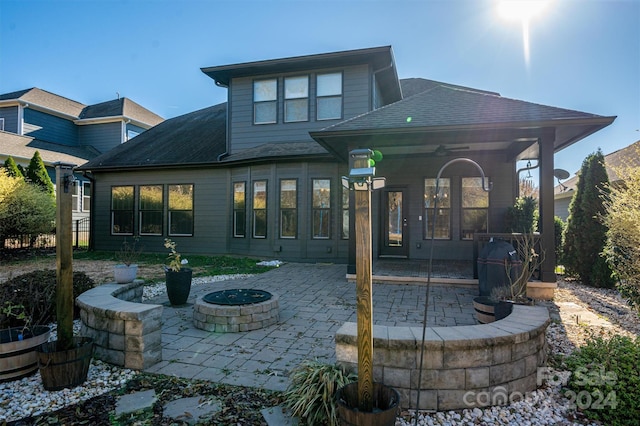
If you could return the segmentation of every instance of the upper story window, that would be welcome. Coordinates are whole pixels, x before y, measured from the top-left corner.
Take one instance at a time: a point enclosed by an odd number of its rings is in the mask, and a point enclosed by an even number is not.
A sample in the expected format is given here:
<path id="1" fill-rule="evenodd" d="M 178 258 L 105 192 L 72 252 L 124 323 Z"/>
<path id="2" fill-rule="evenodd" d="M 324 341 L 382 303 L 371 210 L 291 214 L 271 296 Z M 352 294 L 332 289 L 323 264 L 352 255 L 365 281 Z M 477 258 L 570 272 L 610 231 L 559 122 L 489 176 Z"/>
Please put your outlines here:
<path id="1" fill-rule="evenodd" d="M 316 98 L 317 106 L 317 120 L 321 120 L 338 119 L 342 118 L 342 73 L 338 72 L 339 73 L 317 74 L 317 81 Z"/>
<path id="2" fill-rule="evenodd" d="M 286 77 L 284 80 L 284 122 L 295 122 L 308 121 L 308 113 L 309 109 L 308 105 L 309 97 L 309 92 L 308 88 L 309 84 L 309 80 L 307 76 L 299 76 L 295 77 Z"/>
<path id="3" fill-rule="evenodd" d="M 275 78 L 271 79 L 254 81 L 253 86 L 254 118 L 254 124 L 271 124 L 277 122 L 277 80 Z"/>

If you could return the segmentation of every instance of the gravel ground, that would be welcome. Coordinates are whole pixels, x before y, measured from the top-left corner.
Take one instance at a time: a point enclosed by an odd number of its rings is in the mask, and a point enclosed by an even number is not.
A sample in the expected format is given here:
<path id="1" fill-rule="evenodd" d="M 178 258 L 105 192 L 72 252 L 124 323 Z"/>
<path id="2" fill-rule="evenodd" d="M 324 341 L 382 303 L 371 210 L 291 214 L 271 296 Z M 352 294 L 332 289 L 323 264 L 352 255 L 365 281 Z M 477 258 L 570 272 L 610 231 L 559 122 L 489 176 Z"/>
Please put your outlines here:
<path id="1" fill-rule="evenodd" d="M 143 423 L 134 419 L 125 423 L 114 423 L 108 413 L 114 409 L 117 395 L 150 388 L 156 389 L 160 402 L 175 399 L 176 395 L 189 396 L 196 394 L 216 396 L 225 406 L 214 424 L 227 425 L 257 425 L 264 424 L 259 410 L 282 403 L 277 393 L 245 388 L 143 374 L 113 366 L 94 360 L 86 384 L 71 390 L 48 392 L 42 388 L 39 374 L 13 382 L 0 383 L 0 425 L 5 421 L 17 426 L 39 424 L 64 425 L 83 424 L 101 425 L 118 424 L 145 424 L 158 425 L 179 424 L 162 417 L 160 403 Z M 590 288 L 569 282 L 560 282 L 553 302 L 539 302 L 549 307 L 552 317 L 558 319 L 558 303 L 575 303 L 611 322 L 611 326 L 590 326 L 579 321 L 569 322 L 553 321 L 547 331 L 551 359 L 568 354 L 583 344 L 590 335 L 612 333 L 634 336 L 640 334 L 640 321 L 637 314 L 631 311 L 616 291 Z M 568 400 L 563 396 L 561 386 L 546 384 L 523 399 L 508 406 L 450 412 L 419 413 L 418 424 L 424 425 L 599 425 L 584 418 L 580 413 L 568 408 Z M 411 425 L 416 421 L 412 412 L 403 412 L 395 426 Z M 147 289 L 148 298 L 162 291 L 163 283 Z M 557 371 L 558 377 L 567 377 L 569 372 Z M 210 281 L 211 277 L 201 279 Z"/>

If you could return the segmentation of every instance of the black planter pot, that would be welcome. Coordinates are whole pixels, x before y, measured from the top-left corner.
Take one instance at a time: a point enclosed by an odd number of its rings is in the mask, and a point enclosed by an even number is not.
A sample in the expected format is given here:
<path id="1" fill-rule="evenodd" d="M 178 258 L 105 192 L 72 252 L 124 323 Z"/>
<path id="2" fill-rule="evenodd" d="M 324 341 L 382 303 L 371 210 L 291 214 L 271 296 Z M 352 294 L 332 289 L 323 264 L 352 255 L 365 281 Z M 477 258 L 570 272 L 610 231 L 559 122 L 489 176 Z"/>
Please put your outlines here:
<path id="1" fill-rule="evenodd" d="M 400 399 L 399 393 L 393 388 L 380 383 L 373 383 L 373 411 L 369 412 L 363 412 L 358 409 L 358 381 L 347 385 L 339 389 L 336 394 L 340 424 L 344 426 L 391 426 L 395 425 Z"/>
<path id="2" fill-rule="evenodd" d="M 192 273 L 192 269 L 188 268 L 182 268 L 178 271 L 173 271 L 169 270 L 165 271 L 166 279 L 166 285 L 167 295 L 171 305 L 184 305 L 186 302 L 189 296 L 191 288 Z"/>
<path id="3" fill-rule="evenodd" d="M 73 344 L 71 348 L 66 350 L 58 350 L 58 341 L 45 342 L 37 349 L 38 361 L 38 365 L 44 389 L 46 390 L 53 391 L 79 386 L 86 381 L 90 364 L 94 349 L 94 339 L 87 337 L 73 337 Z"/>

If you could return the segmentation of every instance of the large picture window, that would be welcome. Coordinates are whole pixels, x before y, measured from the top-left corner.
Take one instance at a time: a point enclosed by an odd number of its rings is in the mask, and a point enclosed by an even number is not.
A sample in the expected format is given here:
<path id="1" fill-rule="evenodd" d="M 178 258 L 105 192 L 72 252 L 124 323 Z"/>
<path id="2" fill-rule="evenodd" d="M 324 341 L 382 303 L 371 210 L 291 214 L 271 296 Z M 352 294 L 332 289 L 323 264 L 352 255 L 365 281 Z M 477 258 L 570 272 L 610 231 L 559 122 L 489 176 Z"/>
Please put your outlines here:
<path id="1" fill-rule="evenodd" d="M 330 234 L 331 199 L 330 186 L 330 179 L 313 179 L 312 184 L 312 237 L 315 239 L 330 239 Z"/>
<path id="2" fill-rule="evenodd" d="M 284 79 L 284 122 L 295 122 L 308 121 L 308 103 L 309 93 L 308 88 L 309 84 L 309 80 L 307 76 L 300 76 L 296 77 L 288 77 Z"/>
<path id="3" fill-rule="evenodd" d="M 253 182 L 253 238 L 266 238 L 267 234 L 267 180 L 262 180 Z"/>
<path id="4" fill-rule="evenodd" d="M 329 73 L 327 74 L 321 74 L 317 75 L 317 88 L 316 92 L 317 112 L 317 120 L 321 120 L 338 119 L 342 118 L 342 73 Z"/>
<path id="5" fill-rule="evenodd" d="M 451 203 L 450 178 L 440 178 L 438 185 L 438 194 L 436 194 L 436 179 L 428 178 L 424 182 L 424 215 L 425 219 L 424 224 L 424 239 L 432 239 L 434 221 L 435 219 L 435 232 L 434 239 L 451 239 Z M 434 204 L 437 196 L 437 206 Z M 436 206 L 437 210 L 433 211 Z"/>
<path id="6" fill-rule="evenodd" d="M 115 235 L 133 235 L 134 223 L 134 186 L 113 186 L 111 189 L 111 233 Z"/>
<path id="7" fill-rule="evenodd" d="M 168 197 L 169 213 L 168 217 L 169 235 L 176 236 L 182 235 L 187 236 L 193 235 L 194 222 L 193 209 L 193 203 L 194 197 L 192 184 L 175 184 L 173 185 L 168 185 Z"/>
<path id="8" fill-rule="evenodd" d="M 140 235 L 162 235 L 163 209 L 163 185 L 148 185 L 139 187 L 139 211 Z"/>
<path id="9" fill-rule="evenodd" d="M 277 79 L 264 80 L 254 81 L 253 86 L 254 116 L 254 124 L 269 124 L 277 122 Z"/>
<path id="10" fill-rule="evenodd" d="M 297 238 L 297 181 L 294 179 L 284 179 L 280 181 L 280 238 Z"/>
<path id="11" fill-rule="evenodd" d="M 233 232 L 233 236 L 237 238 L 241 238 L 246 236 L 246 186 L 245 182 L 234 182 L 234 193 Z"/>
<path id="12" fill-rule="evenodd" d="M 470 177 L 468 178 L 462 178 L 462 189 L 461 197 L 462 201 L 461 224 L 461 238 L 464 240 L 472 240 L 475 233 L 486 233 L 488 228 L 489 193 L 483 190 L 481 177 Z"/>

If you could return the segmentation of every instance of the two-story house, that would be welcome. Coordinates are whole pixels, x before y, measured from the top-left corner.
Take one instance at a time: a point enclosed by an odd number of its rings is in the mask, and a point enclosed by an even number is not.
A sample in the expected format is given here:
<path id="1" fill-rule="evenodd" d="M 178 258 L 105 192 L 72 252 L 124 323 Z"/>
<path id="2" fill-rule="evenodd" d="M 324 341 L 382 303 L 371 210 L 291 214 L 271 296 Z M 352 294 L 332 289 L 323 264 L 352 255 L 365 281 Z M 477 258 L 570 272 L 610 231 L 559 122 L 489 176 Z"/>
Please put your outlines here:
<path id="1" fill-rule="evenodd" d="M 36 88 L 23 90 L 0 95 L 0 161 L 4 162 L 8 157 L 12 157 L 16 163 L 26 167 L 36 151 L 39 152 L 53 182 L 55 182 L 55 162 L 61 162 L 79 165 L 123 143 L 163 121 L 161 117 L 144 108 L 127 98 L 121 98 L 93 105 L 88 105 Z M 74 188 L 74 198 L 73 213 L 75 220 L 89 216 L 91 192 L 91 182 L 78 174 L 78 181 Z"/>
<path id="2" fill-rule="evenodd" d="M 473 260 L 474 234 L 503 231 L 504 214 L 517 195 L 516 161 L 537 158 L 540 168 L 542 242 L 547 254 L 542 273 L 544 281 L 555 281 L 553 250 L 553 154 L 610 124 L 614 118 L 502 98 L 500 94 L 421 79 L 399 80 L 391 46 L 202 68 L 203 72 L 227 91 L 227 102 L 163 122 L 132 141 L 90 161 L 80 168 L 95 182 L 93 218 L 95 249 L 114 250 L 126 235 L 140 235 L 147 250 L 163 250 L 162 239 L 169 237 L 177 241 L 182 252 L 217 254 L 226 253 L 303 261 L 347 262 L 352 273 L 355 264 L 354 195 L 340 183 L 348 171 L 348 152 L 359 147 L 381 150 L 385 158 L 377 164 L 377 175 L 386 177 L 386 187 L 372 193 L 373 257 L 427 259 L 435 219 L 434 258 Z M 494 189 L 485 193 L 478 169 L 461 162 L 440 170 L 449 161 L 462 156 L 474 161 L 484 170 Z M 436 212 L 433 203 L 438 171 L 440 201 Z"/>

